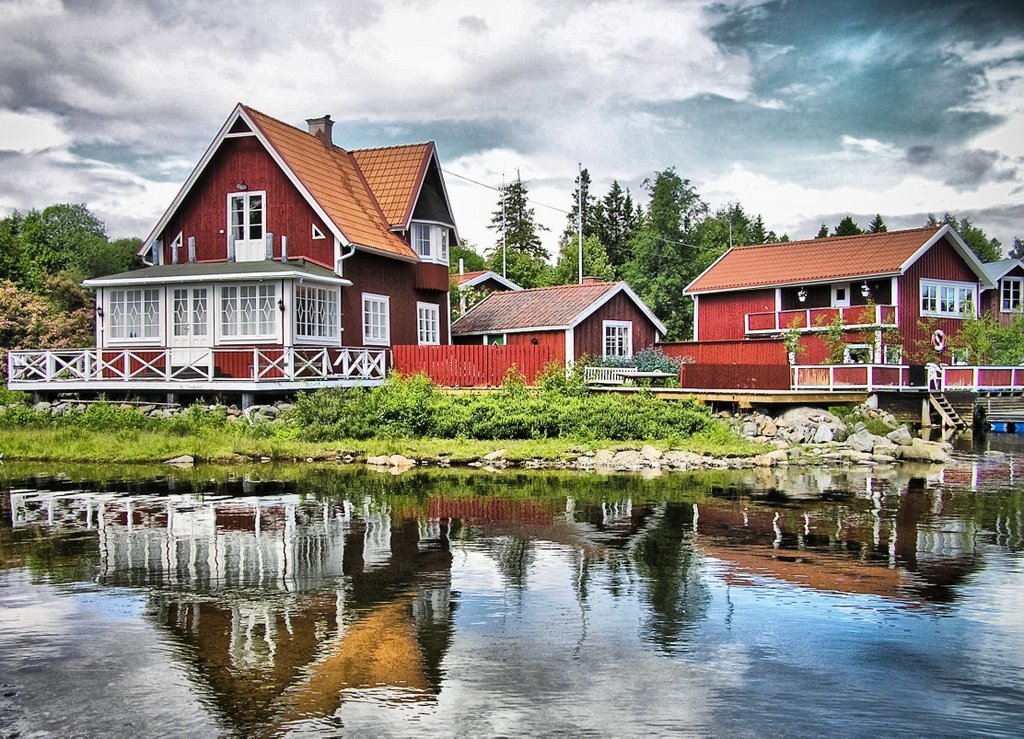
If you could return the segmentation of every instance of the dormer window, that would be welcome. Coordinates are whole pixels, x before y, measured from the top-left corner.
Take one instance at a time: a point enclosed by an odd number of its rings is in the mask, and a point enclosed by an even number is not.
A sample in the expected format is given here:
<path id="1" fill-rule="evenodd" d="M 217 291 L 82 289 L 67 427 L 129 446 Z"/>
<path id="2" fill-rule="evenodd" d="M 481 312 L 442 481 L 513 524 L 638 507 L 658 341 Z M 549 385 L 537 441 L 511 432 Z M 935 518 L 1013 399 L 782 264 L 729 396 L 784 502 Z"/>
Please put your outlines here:
<path id="1" fill-rule="evenodd" d="M 422 261 L 427 261 L 448 264 L 449 238 L 449 230 L 447 226 L 437 224 L 419 223 L 413 223 L 411 232 L 413 248 L 419 256 Z"/>

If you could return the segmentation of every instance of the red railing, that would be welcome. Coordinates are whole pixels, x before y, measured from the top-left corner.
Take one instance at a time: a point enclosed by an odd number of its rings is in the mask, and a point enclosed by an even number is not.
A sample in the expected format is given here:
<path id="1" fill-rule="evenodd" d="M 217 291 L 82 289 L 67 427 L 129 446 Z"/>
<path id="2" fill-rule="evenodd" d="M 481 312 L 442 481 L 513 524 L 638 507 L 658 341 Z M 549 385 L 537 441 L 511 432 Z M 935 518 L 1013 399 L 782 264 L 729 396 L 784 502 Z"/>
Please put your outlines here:
<path id="1" fill-rule="evenodd" d="M 495 387 L 501 385 L 510 369 L 514 367 L 525 379 L 528 384 L 533 384 L 546 366 L 555 360 L 553 348 L 543 346 L 486 346 L 480 345 L 424 346 L 402 345 L 393 347 L 393 365 L 396 372 L 406 375 L 425 373 L 435 384 L 450 387 Z"/>

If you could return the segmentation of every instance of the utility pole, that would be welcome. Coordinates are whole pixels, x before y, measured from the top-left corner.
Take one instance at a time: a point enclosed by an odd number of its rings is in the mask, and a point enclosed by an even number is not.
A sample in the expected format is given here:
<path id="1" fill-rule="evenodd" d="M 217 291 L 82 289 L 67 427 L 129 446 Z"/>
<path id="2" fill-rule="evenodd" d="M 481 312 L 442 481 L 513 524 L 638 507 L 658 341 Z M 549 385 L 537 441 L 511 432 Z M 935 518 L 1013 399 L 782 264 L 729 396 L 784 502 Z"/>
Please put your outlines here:
<path id="1" fill-rule="evenodd" d="M 584 199 L 583 194 L 583 188 L 582 167 L 581 162 L 578 162 L 579 175 L 578 184 L 578 247 L 578 283 L 582 285 L 584 280 L 583 249 L 583 203 Z"/>
<path id="2" fill-rule="evenodd" d="M 507 249 L 506 240 L 505 207 L 506 187 L 503 173 L 501 196 L 501 207 L 502 219 L 501 223 L 502 229 L 502 277 L 507 279 Z"/>

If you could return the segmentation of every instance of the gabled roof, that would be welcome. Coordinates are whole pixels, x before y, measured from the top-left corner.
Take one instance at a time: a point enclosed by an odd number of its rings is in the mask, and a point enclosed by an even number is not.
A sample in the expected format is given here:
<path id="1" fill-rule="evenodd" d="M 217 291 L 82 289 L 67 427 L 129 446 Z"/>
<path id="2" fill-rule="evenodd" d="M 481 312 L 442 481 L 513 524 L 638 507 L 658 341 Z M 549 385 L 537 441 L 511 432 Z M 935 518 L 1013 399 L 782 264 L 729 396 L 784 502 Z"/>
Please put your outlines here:
<path id="1" fill-rule="evenodd" d="M 452 335 L 463 335 L 518 332 L 537 330 L 565 330 L 576 326 L 616 295 L 624 292 L 648 318 L 663 336 L 667 329 L 625 282 L 584 282 L 586 283 L 492 293 L 450 326 Z"/>
<path id="2" fill-rule="evenodd" d="M 688 294 L 717 292 L 895 276 L 903 273 L 934 244 L 945 236 L 983 284 L 989 286 L 989 277 L 979 259 L 949 225 L 897 231 L 772 244 L 734 247 L 728 251 L 684 289 Z"/>
<path id="3" fill-rule="evenodd" d="M 392 227 L 406 228 L 412 215 L 421 184 L 434 152 L 433 142 L 357 150 L 351 152 L 362 172 L 371 190 L 375 195 L 382 211 Z"/>
<path id="4" fill-rule="evenodd" d="M 431 159 L 436 162 L 436 151 L 432 142 L 408 146 L 388 147 L 350 152 L 243 104 L 238 103 L 168 209 L 143 243 L 142 253 L 148 250 L 149 244 L 161 231 L 199 178 L 225 138 L 238 135 L 236 126 L 240 120 L 258 139 L 337 239 L 342 243 L 409 261 L 417 261 L 417 255 L 391 228 L 407 226 Z"/>
<path id="5" fill-rule="evenodd" d="M 1024 262 L 1017 259 L 1010 258 L 983 264 L 985 271 L 994 284 L 1005 276 L 1015 268 L 1020 268 L 1024 271 Z"/>
<path id="6" fill-rule="evenodd" d="M 489 281 L 495 281 L 509 290 L 523 290 L 521 286 L 491 270 L 482 270 L 453 275 L 456 285 L 461 289 L 466 289 L 478 286 Z"/>

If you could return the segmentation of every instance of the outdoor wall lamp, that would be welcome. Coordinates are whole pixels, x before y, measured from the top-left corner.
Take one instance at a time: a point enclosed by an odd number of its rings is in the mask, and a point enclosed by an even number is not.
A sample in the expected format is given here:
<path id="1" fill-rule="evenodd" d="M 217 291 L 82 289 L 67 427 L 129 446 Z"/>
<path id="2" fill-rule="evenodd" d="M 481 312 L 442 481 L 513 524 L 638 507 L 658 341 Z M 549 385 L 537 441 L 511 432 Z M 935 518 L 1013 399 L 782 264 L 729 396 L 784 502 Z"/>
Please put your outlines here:
<path id="1" fill-rule="evenodd" d="M 243 191 L 247 190 L 247 185 L 244 181 L 240 181 L 235 184 L 236 189 L 239 190 Z"/>
<path id="2" fill-rule="evenodd" d="M 805 288 L 801 286 L 797 293 L 797 297 L 800 303 L 806 302 L 807 296 L 807 292 Z"/>
<path id="3" fill-rule="evenodd" d="M 285 303 L 282 297 L 277 302 L 278 309 L 282 312 L 284 312 L 285 308 Z"/>
<path id="4" fill-rule="evenodd" d="M 95 311 L 98 317 L 102 318 L 104 315 L 104 311 L 102 307 L 102 305 L 98 304 L 95 307 Z"/>
<path id="5" fill-rule="evenodd" d="M 867 298 L 871 296 L 871 290 L 869 285 L 865 282 L 862 283 L 861 289 L 861 293 L 862 297 Z"/>

